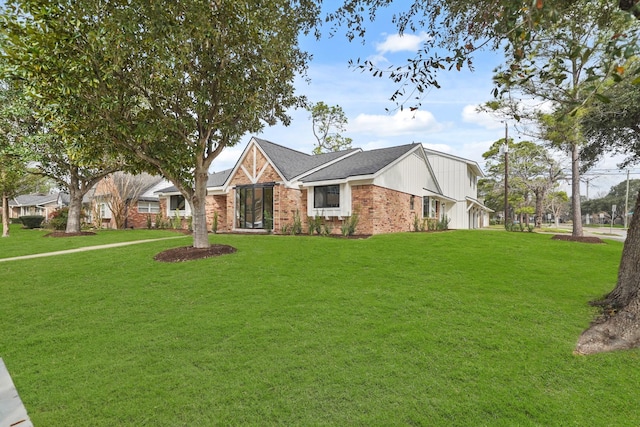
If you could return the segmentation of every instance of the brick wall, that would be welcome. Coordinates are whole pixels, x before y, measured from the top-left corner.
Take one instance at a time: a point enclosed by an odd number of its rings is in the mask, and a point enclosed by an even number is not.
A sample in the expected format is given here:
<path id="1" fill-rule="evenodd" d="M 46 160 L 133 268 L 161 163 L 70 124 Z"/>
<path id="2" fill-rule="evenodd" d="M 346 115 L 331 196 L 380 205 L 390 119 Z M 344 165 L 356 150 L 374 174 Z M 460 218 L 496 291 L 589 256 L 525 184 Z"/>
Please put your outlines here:
<path id="1" fill-rule="evenodd" d="M 422 198 L 415 196 L 414 201 L 414 210 L 410 209 L 411 194 L 404 193 L 372 185 L 352 186 L 352 210 L 359 213 L 359 221 L 355 234 L 377 234 L 410 231 L 414 220 L 414 214 L 421 218 Z"/>

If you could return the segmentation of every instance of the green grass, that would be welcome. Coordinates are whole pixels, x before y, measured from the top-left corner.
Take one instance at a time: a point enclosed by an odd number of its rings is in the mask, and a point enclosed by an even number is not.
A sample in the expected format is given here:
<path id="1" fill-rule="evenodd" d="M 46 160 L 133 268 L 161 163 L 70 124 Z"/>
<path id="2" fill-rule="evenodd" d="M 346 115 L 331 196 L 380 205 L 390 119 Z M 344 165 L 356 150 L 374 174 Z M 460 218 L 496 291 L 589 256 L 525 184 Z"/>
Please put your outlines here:
<path id="1" fill-rule="evenodd" d="M 96 235 L 90 236 L 77 236 L 65 238 L 41 238 L 53 231 L 46 229 L 22 229 L 20 224 L 12 224 L 9 237 L 0 241 L 0 259 L 39 253 L 58 251 L 78 248 L 87 246 L 100 245 L 112 243 L 179 236 L 174 230 L 148 230 L 144 229 L 126 230 L 114 230 L 104 229 L 95 231 Z"/>
<path id="2" fill-rule="evenodd" d="M 0 353 L 36 426 L 353 425 L 499 426 L 558 425 L 640 425 L 638 386 L 640 379 L 638 350 L 585 357 L 571 355 L 578 336 L 595 314 L 588 302 L 613 288 L 622 247 L 618 241 L 595 245 L 550 240 L 548 234 L 457 231 L 444 233 L 412 233 L 376 236 L 362 241 L 314 237 L 215 235 L 211 241 L 236 246 L 236 254 L 186 263 L 162 264 L 151 259 L 161 250 L 186 244 L 175 240 L 0 264 Z M 31 236 L 21 230 L 0 241 L 1 253 Z M 126 239 L 128 232 L 111 232 Z"/>

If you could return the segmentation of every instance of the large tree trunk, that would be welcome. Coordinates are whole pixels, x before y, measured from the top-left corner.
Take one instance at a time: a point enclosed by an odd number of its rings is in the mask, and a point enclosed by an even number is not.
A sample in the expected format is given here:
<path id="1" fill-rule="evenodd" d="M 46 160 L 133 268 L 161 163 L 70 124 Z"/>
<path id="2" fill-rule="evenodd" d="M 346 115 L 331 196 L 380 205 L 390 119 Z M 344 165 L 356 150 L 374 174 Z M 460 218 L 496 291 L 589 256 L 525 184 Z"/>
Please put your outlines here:
<path id="1" fill-rule="evenodd" d="M 578 144 L 574 143 L 571 150 L 572 176 L 572 207 L 573 215 L 572 220 L 573 224 L 572 237 L 582 237 L 583 233 L 581 209 L 580 190 L 580 147 Z"/>
<path id="2" fill-rule="evenodd" d="M 195 176 L 195 191 L 191 199 L 192 214 L 193 246 L 196 248 L 209 248 L 210 246 L 208 235 L 208 231 L 206 219 L 206 185 L 208 178 L 208 174 L 206 170 L 204 172 L 200 171 L 196 171 Z"/>
<path id="3" fill-rule="evenodd" d="M 535 228 L 541 228 L 543 220 L 543 203 L 545 194 L 544 191 L 538 190 L 534 192 L 536 200 L 535 207 L 535 225 L 534 223 Z"/>
<path id="4" fill-rule="evenodd" d="M 640 284 L 640 195 L 639 193 L 623 250 L 618 273 L 617 286 L 597 305 L 602 305 L 604 314 L 580 335 L 575 351 L 579 354 L 589 354 L 624 349 L 634 348 L 640 346 L 640 299 L 639 294 Z"/>
<path id="5" fill-rule="evenodd" d="M 76 175 L 72 171 L 68 189 L 70 197 L 67 224 L 65 233 L 79 233 L 81 230 L 82 200 L 84 194 L 80 188 L 80 181 Z"/>
<path id="6" fill-rule="evenodd" d="M 9 208 L 8 201 L 9 203 L 9 198 L 6 193 L 2 193 L 2 229 L 3 227 L 2 237 L 9 237 L 9 232 L 10 234 L 9 227 L 10 222 L 9 215 Z"/>

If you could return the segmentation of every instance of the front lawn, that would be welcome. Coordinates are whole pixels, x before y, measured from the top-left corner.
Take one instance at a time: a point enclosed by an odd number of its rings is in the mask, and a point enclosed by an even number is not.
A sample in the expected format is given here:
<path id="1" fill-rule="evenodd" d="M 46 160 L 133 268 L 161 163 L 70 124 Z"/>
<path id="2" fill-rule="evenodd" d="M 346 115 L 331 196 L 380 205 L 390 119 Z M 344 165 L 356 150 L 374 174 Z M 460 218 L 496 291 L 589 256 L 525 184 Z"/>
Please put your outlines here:
<path id="1" fill-rule="evenodd" d="M 449 426 L 492 425 L 640 425 L 638 350 L 584 357 L 571 354 L 578 336 L 595 314 L 587 302 L 613 289 L 622 243 L 611 241 L 596 245 L 551 240 L 550 235 L 480 231 L 457 231 L 440 233 L 412 233 L 376 236 L 362 241 L 315 237 L 212 235 L 211 242 L 236 246 L 236 254 L 185 263 L 166 264 L 152 261 L 156 253 L 191 241 L 175 240 L 0 264 L 0 352 L 35 426 L 67 426 L 320 425 L 440 425 Z M 18 231 L 11 238 L 0 240 L 0 254 L 21 238 Z"/>

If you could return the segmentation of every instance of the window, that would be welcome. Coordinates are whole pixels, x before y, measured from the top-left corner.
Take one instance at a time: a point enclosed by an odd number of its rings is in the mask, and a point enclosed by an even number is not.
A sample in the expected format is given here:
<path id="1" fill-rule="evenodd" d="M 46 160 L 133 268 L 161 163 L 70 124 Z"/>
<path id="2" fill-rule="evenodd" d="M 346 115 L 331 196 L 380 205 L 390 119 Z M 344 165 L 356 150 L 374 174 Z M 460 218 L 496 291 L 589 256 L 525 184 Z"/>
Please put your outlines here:
<path id="1" fill-rule="evenodd" d="M 410 196 L 410 210 L 414 210 L 415 206 L 415 196 L 411 195 L 413 196 Z"/>
<path id="2" fill-rule="evenodd" d="M 424 197 L 423 200 L 423 217 L 428 218 L 435 218 L 437 210 L 436 201 L 434 198 L 428 197 Z"/>
<path id="3" fill-rule="evenodd" d="M 141 213 L 159 213 L 160 209 L 159 204 L 159 202 L 139 201 L 138 204 L 138 212 Z"/>
<path id="4" fill-rule="evenodd" d="M 103 202 L 99 204 L 99 209 L 100 217 L 104 219 L 110 219 L 111 217 L 111 211 L 108 205 L 108 204 Z"/>
<path id="5" fill-rule="evenodd" d="M 171 211 L 179 210 L 180 211 L 185 210 L 186 205 L 186 201 L 183 195 L 174 195 L 170 197 L 170 204 L 169 206 Z"/>
<path id="6" fill-rule="evenodd" d="M 331 185 L 325 186 L 314 187 L 314 208 L 336 208 L 340 207 L 340 189 L 339 185 Z"/>
<path id="7" fill-rule="evenodd" d="M 265 229 L 269 230 L 273 228 L 273 183 L 263 184 L 245 186 L 238 186 L 236 189 L 236 228 L 243 229 Z"/>

